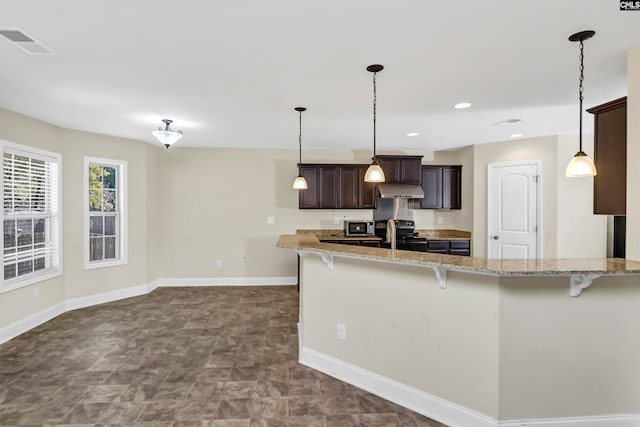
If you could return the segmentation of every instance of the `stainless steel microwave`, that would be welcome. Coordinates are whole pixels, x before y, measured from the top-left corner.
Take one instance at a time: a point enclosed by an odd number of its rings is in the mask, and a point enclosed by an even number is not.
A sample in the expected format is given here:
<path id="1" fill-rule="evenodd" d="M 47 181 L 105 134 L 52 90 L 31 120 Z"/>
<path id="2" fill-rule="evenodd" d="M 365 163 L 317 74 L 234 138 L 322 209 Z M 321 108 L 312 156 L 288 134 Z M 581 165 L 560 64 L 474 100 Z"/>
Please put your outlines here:
<path id="1" fill-rule="evenodd" d="M 374 234 L 374 225 L 373 221 L 365 220 L 344 220 L 344 236 L 365 236 Z"/>

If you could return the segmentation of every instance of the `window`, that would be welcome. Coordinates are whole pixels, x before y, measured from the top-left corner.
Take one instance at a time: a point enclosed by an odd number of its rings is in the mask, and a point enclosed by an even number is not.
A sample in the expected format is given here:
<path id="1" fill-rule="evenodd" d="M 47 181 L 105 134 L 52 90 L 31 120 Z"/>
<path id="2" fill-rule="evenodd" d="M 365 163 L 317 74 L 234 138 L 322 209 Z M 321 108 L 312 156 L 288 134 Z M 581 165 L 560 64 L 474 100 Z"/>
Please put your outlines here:
<path id="1" fill-rule="evenodd" d="M 3 153 L 3 167 L 2 182 L 4 207 L 2 211 L 4 260 L 4 274 L 0 292 L 4 292 L 57 276 L 62 273 L 60 233 L 60 190 L 59 171 L 62 157 L 58 154 L 0 140 Z"/>
<path id="2" fill-rule="evenodd" d="M 125 204 L 126 172 L 126 162 L 114 160 L 85 157 L 84 167 L 85 171 L 85 269 L 127 264 L 126 246 L 126 208 Z"/>

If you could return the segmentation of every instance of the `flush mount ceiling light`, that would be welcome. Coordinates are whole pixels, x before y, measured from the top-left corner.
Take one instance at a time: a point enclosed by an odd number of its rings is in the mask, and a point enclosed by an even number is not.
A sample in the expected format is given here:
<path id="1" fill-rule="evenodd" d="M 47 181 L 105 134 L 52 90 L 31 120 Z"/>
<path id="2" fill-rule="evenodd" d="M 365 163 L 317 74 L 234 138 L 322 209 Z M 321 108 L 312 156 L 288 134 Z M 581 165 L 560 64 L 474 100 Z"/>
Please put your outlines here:
<path id="1" fill-rule="evenodd" d="M 302 166 L 301 157 L 301 151 L 302 143 L 301 134 L 302 112 L 307 110 L 305 107 L 296 107 L 295 110 L 299 112 L 299 154 L 298 173 L 299 171 L 298 177 L 296 177 L 293 183 L 293 189 L 302 190 L 307 189 L 308 187 L 306 180 L 302 175 L 301 170 L 301 164 Z"/>
<path id="2" fill-rule="evenodd" d="M 167 147 L 167 148 L 177 141 L 182 138 L 183 134 L 182 130 L 175 132 L 170 129 L 170 125 L 173 121 L 169 119 L 163 119 L 162 122 L 165 123 L 165 128 L 160 127 L 157 131 L 152 132 L 152 135 L 156 137 L 158 141 Z"/>
<path id="3" fill-rule="evenodd" d="M 595 176 L 597 173 L 596 168 L 593 162 L 582 149 L 582 131 L 583 97 L 584 63 L 584 40 L 591 38 L 596 32 L 588 30 L 574 34 L 569 37 L 569 41 L 575 42 L 579 42 L 580 60 L 579 95 L 579 150 L 575 155 L 568 165 L 566 171 L 566 176 L 570 177 Z"/>
<path id="4" fill-rule="evenodd" d="M 514 133 L 516 134 L 512 134 L 511 133 L 510 138 L 518 138 L 523 136 L 523 134 L 519 133 Z"/>
<path id="5" fill-rule="evenodd" d="M 455 104 L 454 107 L 456 109 L 465 109 L 470 107 L 471 105 L 472 104 L 467 102 L 463 102 L 461 103 Z"/>
<path id="6" fill-rule="evenodd" d="M 365 182 L 380 183 L 385 182 L 385 176 L 383 170 L 379 165 L 376 158 L 376 86 L 376 74 L 384 69 L 383 65 L 375 64 L 367 67 L 366 70 L 373 73 L 373 152 L 372 163 L 366 171 L 364 179 Z"/>
<path id="7" fill-rule="evenodd" d="M 411 137 L 417 136 L 420 135 L 416 132 L 410 132 L 406 134 L 408 135 L 406 136 Z"/>

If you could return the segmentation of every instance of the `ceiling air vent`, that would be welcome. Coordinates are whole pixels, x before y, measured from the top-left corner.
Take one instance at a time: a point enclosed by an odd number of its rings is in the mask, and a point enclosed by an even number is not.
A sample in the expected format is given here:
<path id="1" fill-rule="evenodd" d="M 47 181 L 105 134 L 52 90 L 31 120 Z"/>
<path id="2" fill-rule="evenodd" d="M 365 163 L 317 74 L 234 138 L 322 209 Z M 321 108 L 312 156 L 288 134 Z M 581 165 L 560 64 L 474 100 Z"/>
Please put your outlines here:
<path id="1" fill-rule="evenodd" d="M 0 34 L 24 51 L 31 55 L 55 55 L 56 52 L 31 37 L 18 28 L 0 28 Z"/>
<path id="2" fill-rule="evenodd" d="M 494 126 L 497 126 L 505 124 L 513 124 L 522 121 L 522 119 L 508 118 L 506 119 L 501 121 L 494 124 Z"/>

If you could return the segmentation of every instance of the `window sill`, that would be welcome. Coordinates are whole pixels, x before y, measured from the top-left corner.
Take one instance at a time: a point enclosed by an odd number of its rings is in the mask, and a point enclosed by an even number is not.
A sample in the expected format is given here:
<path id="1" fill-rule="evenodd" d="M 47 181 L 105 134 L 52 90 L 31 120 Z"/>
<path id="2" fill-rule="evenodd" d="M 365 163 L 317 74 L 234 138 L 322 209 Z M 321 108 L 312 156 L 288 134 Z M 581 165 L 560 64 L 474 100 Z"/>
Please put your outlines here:
<path id="1" fill-rule="evenodd" d="M 10 283 L 5 282 L 0 288 L 0 294 L 11 292 L 21 288 L 25 287 L 41 282 L 55 278 L 62 275 L 62 269 L 56 269 L 56 270 L 41 274 L 38 274 L 13 281 L 9 282 Z"/>
<path id="2" fill-rule="evenodd" d="M 125 259 L 119 259 L 121 260 L 107 261 L 99 261 L 89 263 L 85 262 L 84 269 L 86 270 L 90 270 L 102 268 L 120 266 L 129 264 L 127 263 L 129 262 Z"/>

